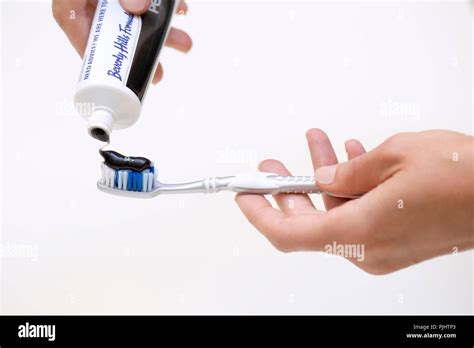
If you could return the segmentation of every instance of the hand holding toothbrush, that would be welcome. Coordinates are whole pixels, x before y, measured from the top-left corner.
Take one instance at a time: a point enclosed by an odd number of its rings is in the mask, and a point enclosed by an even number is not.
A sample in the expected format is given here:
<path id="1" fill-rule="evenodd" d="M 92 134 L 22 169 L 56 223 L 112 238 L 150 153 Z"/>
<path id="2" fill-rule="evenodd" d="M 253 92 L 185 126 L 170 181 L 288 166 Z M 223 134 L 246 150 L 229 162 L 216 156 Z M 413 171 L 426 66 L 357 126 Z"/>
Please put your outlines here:
<path id="1" fill-rule="evenodd" d="M 251 194 L 238 194 L 235 201 L 248 219 L 275 247 L 284 252 L 297 251 L 334 251 L 334 246 L 363 246 L 364 256 L 355 258 L 350 255 L 343 255 L 360 268 L 372 274 L 386 274 L 440 255 L 459 252 L 474 247 L 474 137 L 447 131 L 429 131 L 417 133 L 404 133 L 395 135 L 367 154 L 359 142 L 353 139 L 344 144 L 350 161 L 338 165 L 336 156 L 327 135 L 320 130 L 314 129 L 306 133 L 318 187 L 323 191 L 336 195 L 349 196 L 365 193 L 361 198 L 350 200 L 325 196 L 324 201 L 327 211 L 317 210 L 307 195 L 279 194 L 274 196 L 279 209 L 274 208 L 264 196 Z M 286 175 L 290 175 L 284 165 L 274 159 L 262 162 L 259 170 Z"/>
<path id="2" fill-rule="evenodd" d="M 82 57 L 85 50 L 95 10 L 97 4 L 97 0 L 53 0 L 52 5 L 52 9 L 53 15 L 56 21 L 63 30 L 78 53 Z M 186 32 L 175 28 L 171 28 L 166 45 L 184 53 L 188 52 L 192 47 L 192 40 Z M 151 0 L 120 0 L 122 7 L 127 11 L 133 14 L 138 15 L 142 14 L 147 11 L 148 7 L 150 6 Z M 163 69 L 160 63 L 153 79 L 153 83 L 157 83 L 163 78 Z M 181 0 L 177 10 L 179 14 L 183 14 L 187 13 L 187 6 L 184 0 Z"/>

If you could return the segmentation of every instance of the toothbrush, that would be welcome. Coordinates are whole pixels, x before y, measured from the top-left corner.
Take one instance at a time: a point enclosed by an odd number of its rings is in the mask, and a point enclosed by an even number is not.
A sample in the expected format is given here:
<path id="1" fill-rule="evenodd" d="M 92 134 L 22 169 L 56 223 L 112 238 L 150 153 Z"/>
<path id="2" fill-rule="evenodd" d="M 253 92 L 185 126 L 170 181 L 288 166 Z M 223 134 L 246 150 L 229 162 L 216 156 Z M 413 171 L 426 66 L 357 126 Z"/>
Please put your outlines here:
<path id="1" fill-rule="evenodd" d="M 321 193 L 314 181 L 314 177 L 310 176 L 282 176 L 274 173 L 256 172 L 240 174 L 234 176 L 220 177 L 210 177 L 199 181 L 175 184 L 165 184 L 157 180 L 155 170 L 142 173 L 138 172 L 122 171 L 116 171 L 104 165 L 103 172 L 105 173 L 97 184 L 99 190 L 108 193 L 126 197 L 141 198 L 152 198 L 160 194 L 208 193 L 217 193 L 221 191 L 230 191 L 238 193 L 270 194 L 287 193 Z M 132 183 L 130 186 L 130 176 Z M 137 178 L 141 175 L 141 179 Z"/>
<path id="2" fill-rule="evenodd" d="M 162 183 L 158 180 L 156 168 L 150 160 L 140 157 L 125 157 L 113 151 L 99 151 L 106 161 L 102 165 L 102 176 L 97 183 L 98 189 L 103 192 L 125 197 L 140 198 L 153 198 L 160 194 L 215 193 L 222 191 L 229 191 L 239 193 L 266 194 L 278 194 L 282 193 L 305 194 L 315 193 L 324 194 L 318 187 L 313 176 L 283 176 L 278 174 L 265 172 L 255 172 L 239 174 L 234 176 L 218 177 L 210 177 L 199 181 L 171 184 Z M 353 196 L 343 196 L 343 198 L 360 198 Z"/>

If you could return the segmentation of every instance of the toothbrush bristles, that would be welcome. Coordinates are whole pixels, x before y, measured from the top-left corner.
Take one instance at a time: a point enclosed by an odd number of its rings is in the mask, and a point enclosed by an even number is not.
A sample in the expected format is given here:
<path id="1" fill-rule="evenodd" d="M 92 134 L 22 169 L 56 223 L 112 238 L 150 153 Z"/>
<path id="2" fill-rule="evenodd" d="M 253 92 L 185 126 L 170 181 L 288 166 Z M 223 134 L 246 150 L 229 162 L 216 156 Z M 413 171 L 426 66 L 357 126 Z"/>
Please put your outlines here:
<path id="1" fill-rule="evenodd" d="M 105 163 L 102 163 L 101 170 L 102 168 L 102 175 L 101 184 L 110 188 L 124 191 L 147 192 L 151 192 L 155 187 L 155 168 L 153 167 L 144 171 L 140 172 L 129 170 L 119 170 L 108 167 Z"/>

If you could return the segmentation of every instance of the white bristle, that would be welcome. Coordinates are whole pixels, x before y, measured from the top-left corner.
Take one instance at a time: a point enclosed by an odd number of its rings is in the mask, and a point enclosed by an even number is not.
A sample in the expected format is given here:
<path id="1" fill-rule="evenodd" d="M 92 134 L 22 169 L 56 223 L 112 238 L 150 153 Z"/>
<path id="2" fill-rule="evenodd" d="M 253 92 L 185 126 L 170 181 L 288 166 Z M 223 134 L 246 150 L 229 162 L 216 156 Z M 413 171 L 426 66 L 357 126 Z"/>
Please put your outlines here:
<path id="1" fill-rule="evenodd" d="M 114 188 L 115 174 L 115 170 L 114 170 L 110 168 L 109 169 L 109 186 L 110 188 Z"/>
<path id="2" fill-rule="evenodd" d="M 111 172 L 111 187 L 114 188 L 115 186 L 115 172 L 116 174 L 115 170 L 112 169 Z"/>
<path id="3" fill-rule="evenodd" d="M 144 173 L 143 174 L 142 191 L 145 192 L 149 191 L 148 190 L 148 173 L 146 172 Z"/>
<path id="4" fill-rule="evenodd" d="M 108 187 L 109 185 L 109 167 L 105 166 L 104 175 L 105 175 L 104 180 L 104 185 Z"/>
<path id="5" fill-rule="evenodd" d="M 109 186 L 109 170 L 107 166 L 104 169 L 104 184 L 105 186 Z"/>
<path id="6" fill-rule="evenodd" d="M 104 184 L 105 184 L 106 179 L 105 172 L 105 164 L 102 164 L 101 167 L 102 176 L 101 183 Z"/>
<path id="7" fill-rule="evenodd" d="M 147 174 L 148 178 L 147 180 L 148 182 L 148 187 L 147 191 L 150 192 L 153 190 L 154 175 L 153 173 L 149 173 Z"/>
<path id="8" fill-rule="evenodd" d="M 122 190 L 127 190 L 128 176 L 128 171 L 123 171 L 123 181 Z"/>
<path id="9" fill-rule="evenodd" d="M 105 185 L 108 187 L 110 187 L 110 168 L 106 167 L 105 174 L 106 178 L 105 176 Z"/>
<path id="10" fill-rule="evenodd" d="M 101 185 L 109 188 L 123 191 L 127 191 L 128 183 L 128 179 L 131 171 L 125 170 L 116 170 L 111 168 L 103 162 L 101 165 L 101 172 L 102 176 L 100 181 Z M 152 192 L 157 186 L 156 175 L 148 170 L 142 171 L 142 188 L 141 192 Z M 117 185 L 114 184 L 117 178 Z"/>
<path id="11" fill-rule="evenodd" d="M 123 178 L 122 180 L 123 175 L 123 171 L 118 171 L 118 190 L 122 190 L 122 186 Z"/>

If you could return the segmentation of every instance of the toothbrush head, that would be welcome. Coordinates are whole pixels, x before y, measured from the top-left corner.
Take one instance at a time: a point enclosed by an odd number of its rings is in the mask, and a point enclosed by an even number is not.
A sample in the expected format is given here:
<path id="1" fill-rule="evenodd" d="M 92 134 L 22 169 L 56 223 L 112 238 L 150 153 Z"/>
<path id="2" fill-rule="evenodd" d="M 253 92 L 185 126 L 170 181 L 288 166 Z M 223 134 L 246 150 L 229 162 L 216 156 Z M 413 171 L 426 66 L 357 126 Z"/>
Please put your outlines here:
<path id="1" fill-rule="evenodd" d="M 158 193 L 158 185 L 156 169 L 151 161 L 142 157 L 127 157 L 113 151 L 102 151 L 101 149 L 100 153 L 104 160 L 101 166 L 102 172 L 102 176 L 97 185 L 100 190 L 107 193 L 126 197 L 145 198 L 154 198 Z"/>
<path id="2" fill-rule="evenodd" d="M 125 197 L 140 198 L 152 198 L 159 194 L 158 186 L 158 182 L 156 179 L 156 171 L 153 167 L 142 172 L 127 170 L 119 170 L 111 168 L 105 164 L 102 164 L 102 178 L 97 183 L 98 189 L 106 193 L 112 194 Z"/>

